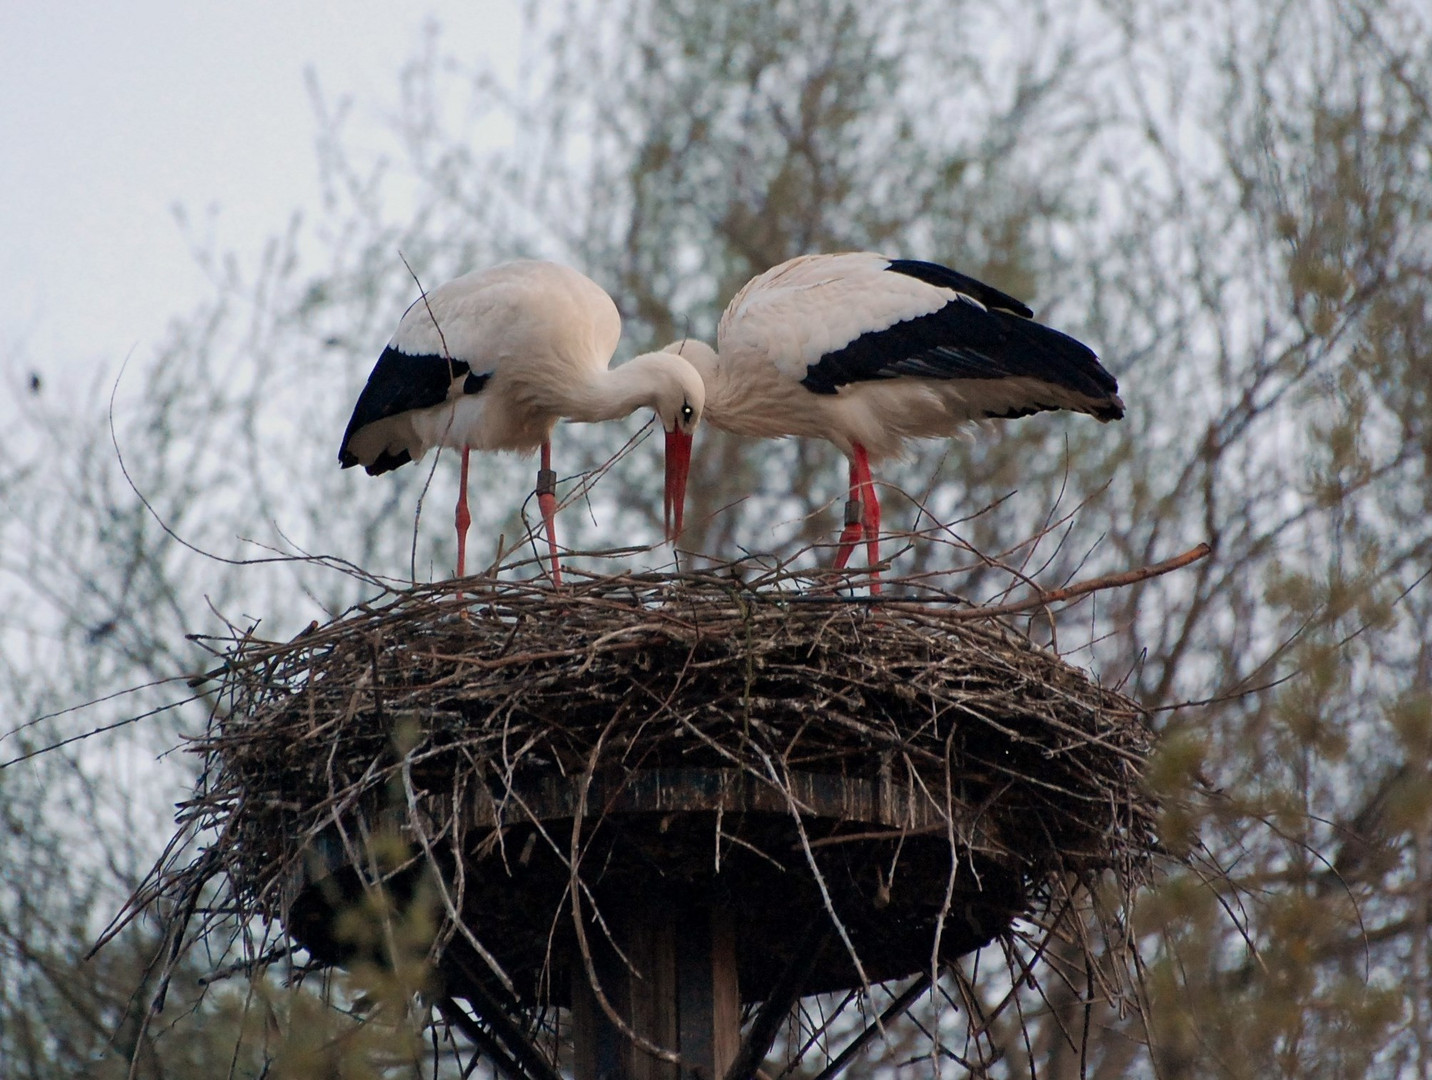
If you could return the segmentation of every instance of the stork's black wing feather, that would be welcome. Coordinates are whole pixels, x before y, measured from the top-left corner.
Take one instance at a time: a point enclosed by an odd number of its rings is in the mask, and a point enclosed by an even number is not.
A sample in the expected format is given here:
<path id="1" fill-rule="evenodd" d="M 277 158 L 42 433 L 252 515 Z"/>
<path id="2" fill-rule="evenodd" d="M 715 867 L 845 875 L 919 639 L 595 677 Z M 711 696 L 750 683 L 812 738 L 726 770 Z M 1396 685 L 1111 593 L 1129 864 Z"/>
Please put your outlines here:
<path id="1" fill-rule="evenodd" d="M 463 393 L 479 393 L 490 374 L 472 374 L 469 364 L 438 355 L 410 355 L 388 346 L 380 357 L 359 397 L 343 437 L 339 457 L 340 463 L 345 469 L 359 463 L 358 458 L 348 450 L 350 441 L 356 432 L 371 423 L 406 412 L 441 405 L 447 400 L 454 381 L 464 376 Z M 403 461 L 378 462 L 387 465 L 381 471 L 406 463 L 406 457 Z"/>
<path id="2" fill-rule="evenodd" d="M 866 333 L 808 366 L 803 385 L 814 393 L 832 394 L 845 384 L 907 376 L 937 379 L 993 380 L 1019 377 L 1040 380 L 1109 404 L 1103 419 L 1117 418 L 1123 411 L 1116 398 L 1117 382 L 1087 346 L 1067 335 L 1031 320 L 1029 309 L 1013 298 L 935 263 L 893 262 L 889 268 L 956 291 L 979 302 L 956 298 L 935 312 L 898 322 L 885 329 Z"/>
<path id="3" fill-rule="evenodd" d="M 1034 312 L 1022 301 L 966 275 L 939 264 L 916 260 L 892 260 L 886 271 L 901 273 L 939 287 L 951 289 L 970 296 L 989 308 L 1006 310 L 1027 318 L 1032 318 Z"/>

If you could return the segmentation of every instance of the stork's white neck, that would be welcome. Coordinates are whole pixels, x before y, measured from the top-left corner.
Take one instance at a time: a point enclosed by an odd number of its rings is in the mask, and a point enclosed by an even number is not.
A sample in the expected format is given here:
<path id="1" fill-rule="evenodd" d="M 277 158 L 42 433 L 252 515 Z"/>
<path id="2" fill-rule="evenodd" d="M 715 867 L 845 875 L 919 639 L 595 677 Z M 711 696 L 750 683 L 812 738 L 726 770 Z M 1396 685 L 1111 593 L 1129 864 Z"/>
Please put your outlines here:
<path id="1" fill-rule="evenodd" d="M 665 346 L 662 351 L 667 354 L 679 356 L 693 366 L 708 385 L 718 377 L 718 360 L 716 351 L 705 342 L 692 338 L 686 338 Z"/>
<path id="2" fill-rule="evenodd" d="M 648 406 L 658 412 L 673 411 L 692 394 L 692 383 L 700 388 L 700 377 L 684 359 L 663 353 L 652 353 L 638 356 L 619 366 L 594 372 L 585 385 L 577 389 L 561 411 L 568 419 L 579 422 L 599 422 L 623 418 L 638 409 Z"/>
<path id="3" fill-rule="evenodd" d="M 718 355 L 712 347 L 704 342 L 693 338 L 687 338 L 665 346 L 661 353 L 650 355 L 671 355 L 687 362 L 698 374 L 704 386 L 706 403 L 708 407 L 713 399 L 721 399 L 726 383 L 724 371 L 718 360 Z"/>

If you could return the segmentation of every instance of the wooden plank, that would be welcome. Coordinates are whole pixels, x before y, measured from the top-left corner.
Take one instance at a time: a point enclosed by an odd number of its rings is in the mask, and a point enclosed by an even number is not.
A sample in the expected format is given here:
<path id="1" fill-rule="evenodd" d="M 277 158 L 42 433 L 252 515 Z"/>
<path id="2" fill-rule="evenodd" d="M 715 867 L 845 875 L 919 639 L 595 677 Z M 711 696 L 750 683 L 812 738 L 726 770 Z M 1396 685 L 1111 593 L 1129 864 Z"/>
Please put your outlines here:
<path id="1" fill-rule="evenodd" d="M 603 991 L 626 1024 L 643 1039 L 681 1055 L 680 1067 L 634 1045 L 606 1016 L 581 968 L 573 976 L 572 1020 L 575 1080 L 681 1080 L 688 1077 L 715 1080 L 727 1072 L 740 1049 L 740 1006 L 734 924 L 728 911 L 714 912 L 637 900 L 619 921 L 621 946 L 632 966 L 624 965 L 607 943 L 594 942 L 601 932 L 588 934 Z"/>
<path id="2" fill-rule="evenodd" d="M 711 924 L 713 995 L 713 1078 L 723 1078 L 729 1070 L 740 1048 L 741 1001 L 739 988 L 734 917 L 728 908 L 713 908 L 710 913 Z"/>
<path id="3" fill-rule="evenodd" d="M 714 972 L 709 919 L 702 913 L 686 920 L 677 944 L 677 992 L 676 1007 L 679 1021 L 678 1046 L 684 1074 L 714 1077 Z"/>
<path id="4" fill-rule="evenodd" d="M 485 785 L 478 786 L 471 805 L 473 825 L 491 828 L 537 820 L 570 819 L 582 805 L 590 818 L 612 813 L 706 811 L 773 813 L 788 816 L 791 804 L 783 791 L 738 769 L 665 768 L 597 775 L 588 783 L 581 777 L 548 774 L 512 785 L 520 799 L 497 799 Z M 884 826 L 895 830 L 928 828 L 944 823 L 945 811 L 924 792 L 893 781 L 888 774 L 876 779 L 796 772 L 790 776 L 791 794 L 814 817 Z"/>
<path id="5" fill-rule="evenodd" d="M 627 1066 L 622 1053 L 627 1041 L 607 1016 L 593 990 L 584 965 L 579 962 L 573 964 L 571 1019 L 574 1054 L 574 1080 L 624 1080 Z M 620 1003 L 616 974 L 607 956 L 608 948 L 597 948 L 594 963 L 603 992 L 610 1002 Z"/>
<path id="6" fill-rule="evenodd" d="M 678 1050 L 677 951 L 677 930 L 675 914 L 669 907 L 659 908 L 639 900 L 625 921 L 624 948 L 632 965 L 622 970 L 622 981 L 632 1029 L 641 1036 L 662 1049 Z M 626 1054 L 632 1080 L 680 1080 L 676 1063 L 660 1059 L 627 1041 Z"/>
<path id="7" fill-rule="evenodd" d="M 716 1078 L 724 1076 L 740 1047 L 740 1002 L 737 975 L 734 923 L 728 910 L 717 908 L 690 912 L 677 939 L 677 960 L 679 1032 L 678 1040 L 684 1076 Z"/>
<path id="8" fill-rule="evenodd" d="M 616 912 L 610 904 L 604 909 L 615 930 L 625 963 L 594 923 L 587 927 L 587 939 L 593 954 L 593 964 L 606 999 L 631 1031 L 655 1046 L 675 1052 L 677 1045 L 676 937 L 677 929 L 675 911 L 635 898 L 625 912 Z M 575 1080 L 680 1080 L 677 1065 L 637 1047 L 630 1038 L 609 1018 L 593 990 L 584 966 L 576 963 L 572 979 L 572 1020 Z"/>

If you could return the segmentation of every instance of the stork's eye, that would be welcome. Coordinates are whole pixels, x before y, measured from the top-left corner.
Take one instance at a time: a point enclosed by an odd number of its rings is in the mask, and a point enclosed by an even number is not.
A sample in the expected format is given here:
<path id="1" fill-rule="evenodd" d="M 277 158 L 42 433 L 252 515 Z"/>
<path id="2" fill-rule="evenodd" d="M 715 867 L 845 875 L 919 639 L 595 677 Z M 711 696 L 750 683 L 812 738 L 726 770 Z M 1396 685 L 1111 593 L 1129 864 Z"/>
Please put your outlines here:
<path id="1" fill-rule="evenodd" d="M 681 411 L 681 417 L 683 422 L 690 422 L 695 413 L 689 403 L 683 403 Z"/>

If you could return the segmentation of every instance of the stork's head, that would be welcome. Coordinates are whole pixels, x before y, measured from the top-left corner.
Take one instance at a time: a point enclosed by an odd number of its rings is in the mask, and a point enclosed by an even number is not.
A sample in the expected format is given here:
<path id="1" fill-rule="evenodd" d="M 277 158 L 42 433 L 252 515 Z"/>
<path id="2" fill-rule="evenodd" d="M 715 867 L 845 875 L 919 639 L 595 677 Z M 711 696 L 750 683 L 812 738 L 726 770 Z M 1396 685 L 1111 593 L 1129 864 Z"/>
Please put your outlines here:
<path id="1" fill-rule="evenodd" d="M 665 346 L 659 355 L 670 358 L 673 370 L 680 371 L 683 386 L 689 387 L 684 407 L 672 420 L 662 415 L 666 433 L 666 491 L 665 508 L 668 539 L 675 541 L 682 532 L 685 494 L 689 469 L 694 429 L 704 410 L 708 379 L 715 366 L 716 352 L 704 342 L 687 338 Z"/>
<path id="2" fill-rule="evenodd" d="M 667 538 L 673 541 L 681 534 L 685 494 L 694 435 L 705 407 L 706 389 L 701 376 L 691 364 L 671 351 L 663 350 L 634 360 L 651 363 L 662 375 L 652 383 L 656 390 L 653 405 L 666 433 L 665 514 Z"/>

